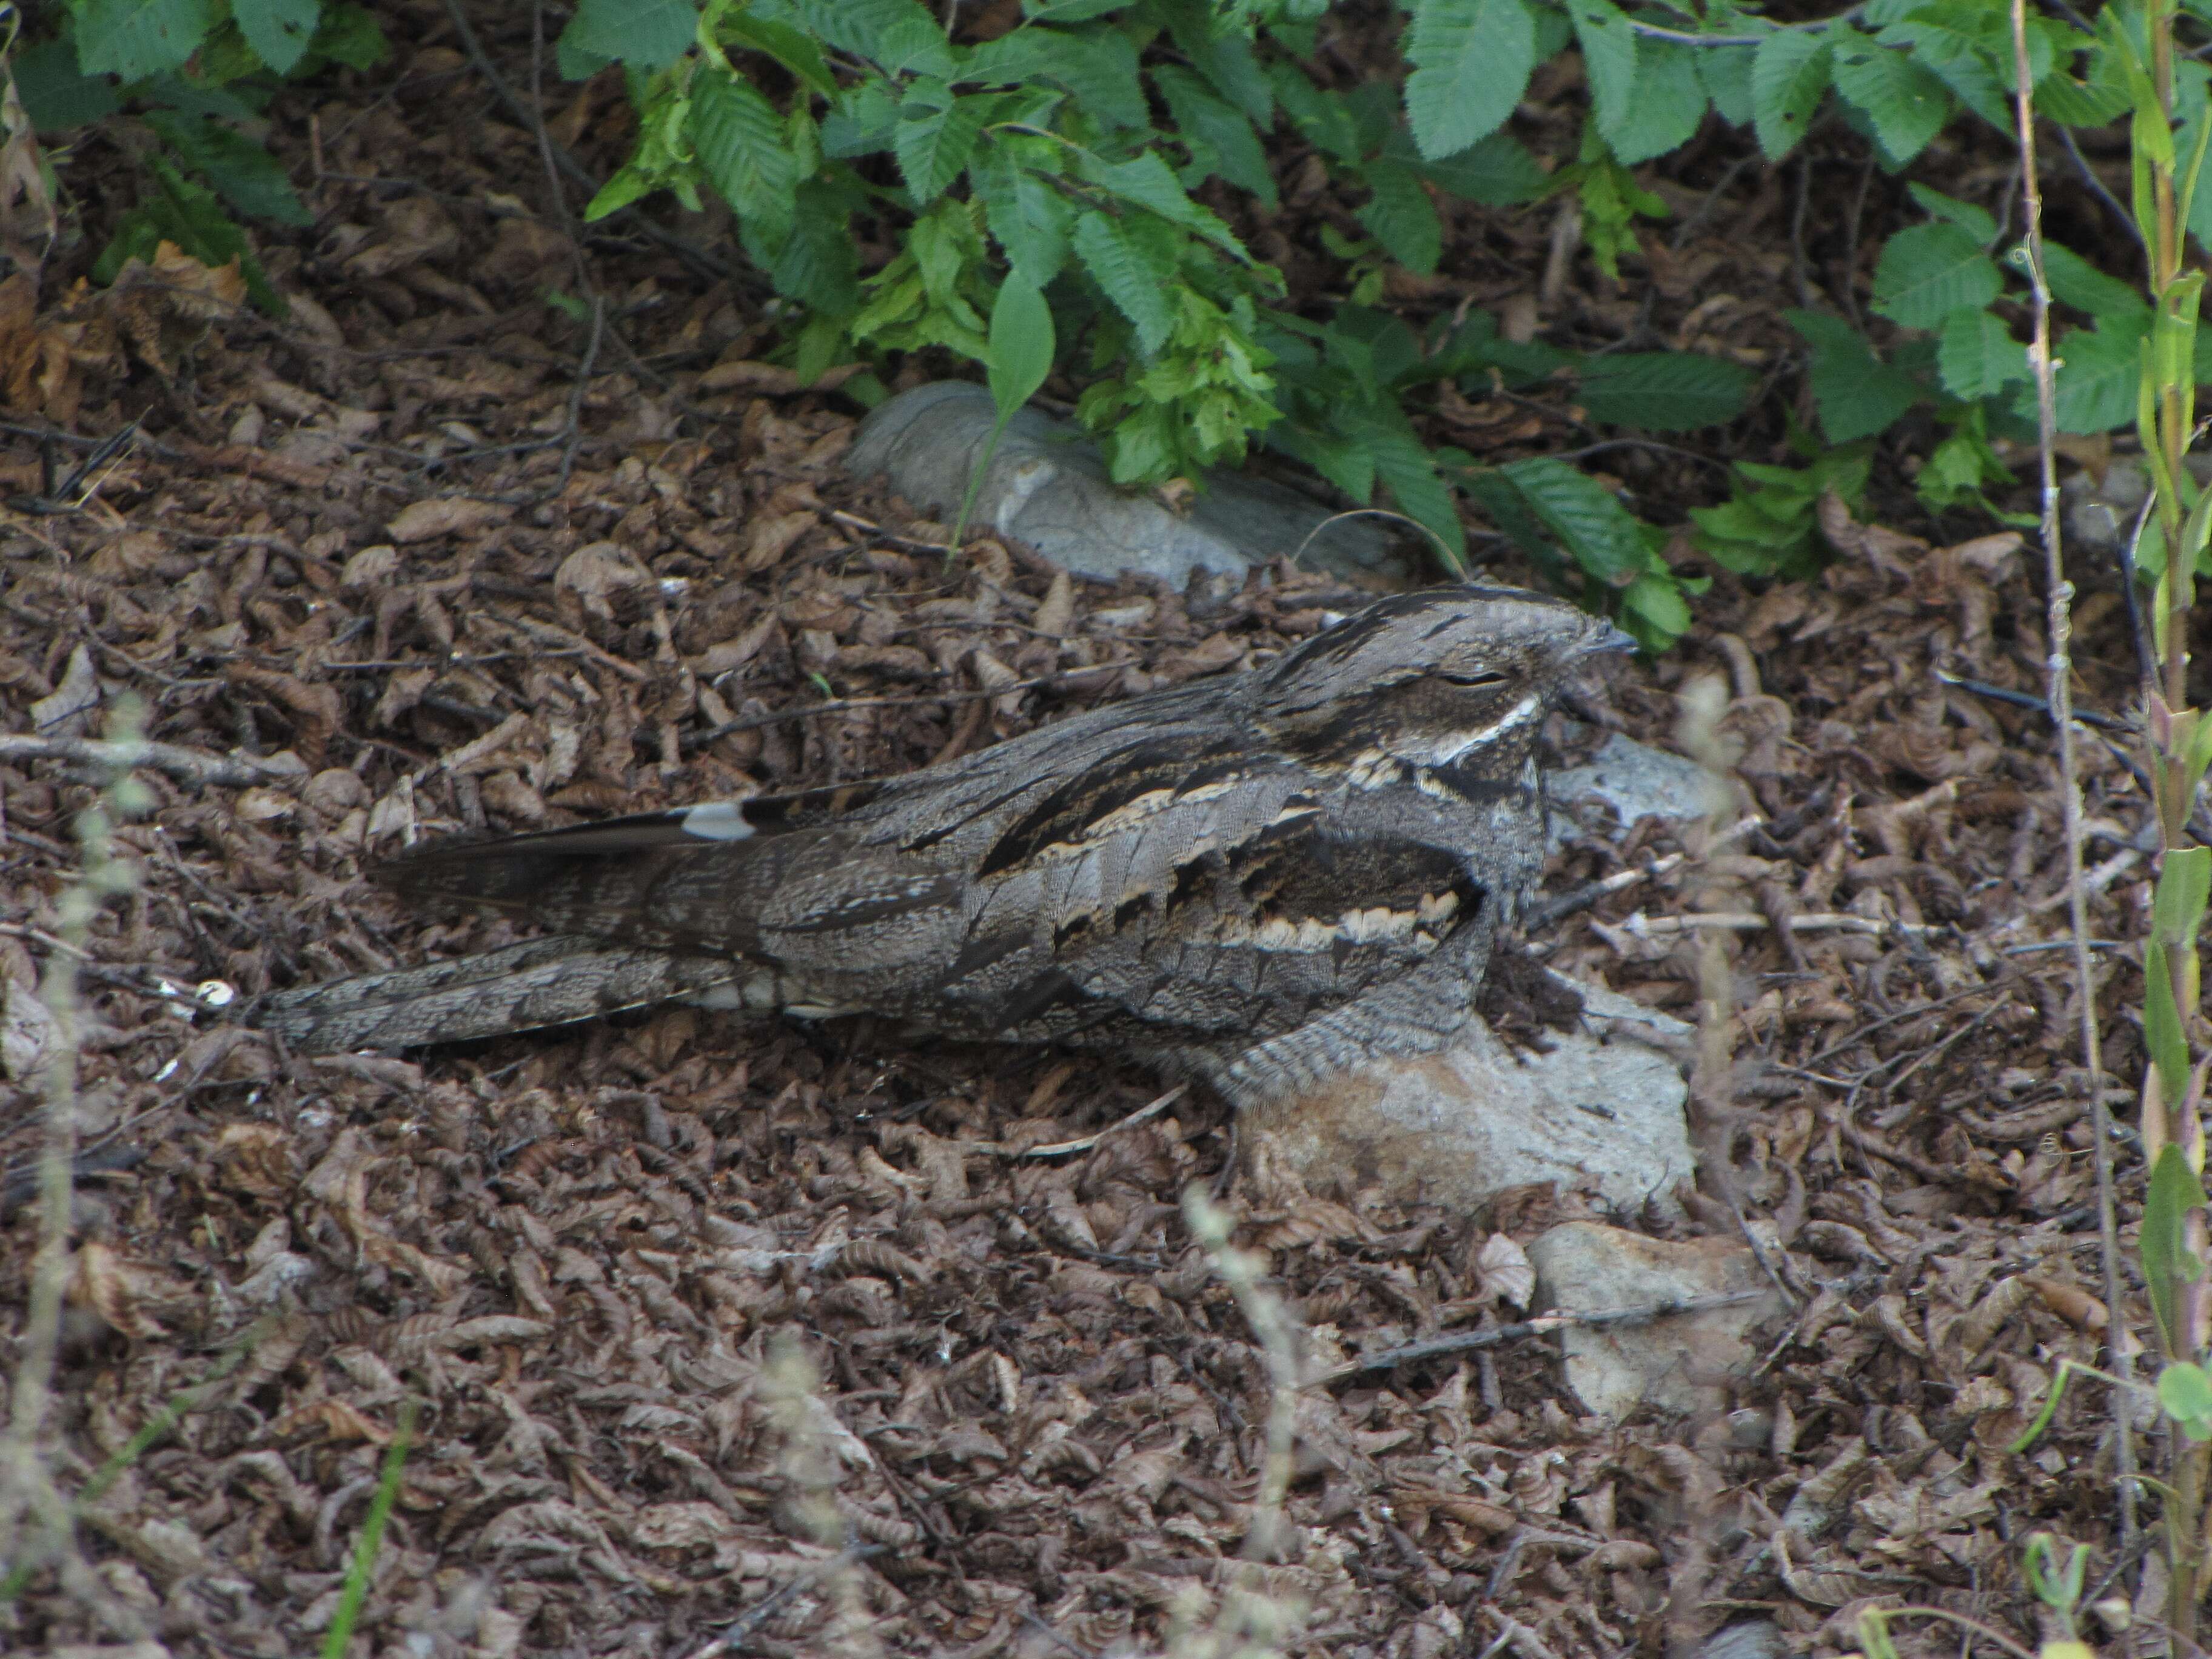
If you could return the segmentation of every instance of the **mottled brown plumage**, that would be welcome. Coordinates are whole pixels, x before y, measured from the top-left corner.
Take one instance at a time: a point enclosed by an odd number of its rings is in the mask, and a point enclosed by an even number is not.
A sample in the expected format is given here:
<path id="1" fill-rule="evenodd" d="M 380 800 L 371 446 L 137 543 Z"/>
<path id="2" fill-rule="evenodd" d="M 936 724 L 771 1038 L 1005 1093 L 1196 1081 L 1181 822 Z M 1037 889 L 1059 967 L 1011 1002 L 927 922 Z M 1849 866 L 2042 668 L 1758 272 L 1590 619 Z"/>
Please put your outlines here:
<path id="1" fill-rule="evenodd" d="M 1255 670 L 1158 691 L 1041 728 L 953 763 L 872 784 L 696 807 L 416 853 L 378 873 L 403 895 L 493 904 L 555 929 L 551 936 L 471 958 L 276 993 L 255 1005 L 253 1019 L 307 1050 L 402 1047 L 520 1031 L 681 996 L 716 1006 L 809 1016 L 873 1012 L 943 1036 L 1103 1048 L 1207 1077 L 1239 1099 L 1291 1091 L 1369 1054 L 1434 1049 L 1466 1021 L 1498 930 L 1513 921 L 1542 860 L 1543 805 L 1533 754 L 1542 716 L 1564 676 L 1587 654 L 1627 645 L 1619 632 L 1561 602 L 1506 590 L 1448 586 L 1383 600 Z"/>

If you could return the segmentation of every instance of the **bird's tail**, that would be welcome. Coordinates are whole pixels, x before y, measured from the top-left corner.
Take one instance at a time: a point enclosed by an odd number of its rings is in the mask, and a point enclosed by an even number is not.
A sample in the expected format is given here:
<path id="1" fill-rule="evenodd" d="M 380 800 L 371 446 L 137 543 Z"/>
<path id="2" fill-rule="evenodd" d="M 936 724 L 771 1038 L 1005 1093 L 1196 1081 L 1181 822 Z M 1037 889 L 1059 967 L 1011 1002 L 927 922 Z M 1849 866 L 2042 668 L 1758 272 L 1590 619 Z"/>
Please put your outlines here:
<path id="1" fill-rule="evenodd" d="M 480 1038 L 558 1024 L 714 990 L 739 978 L 744 966 L 730 959 L 626 947 L 579 935 L 555 935 L 463 958 L 276 992 L 258 999 L 244 1012 L 246 1022 L 276 1034 L 303 1053 L 336 1053 L 361 1048 L 388 1049 Z"/>

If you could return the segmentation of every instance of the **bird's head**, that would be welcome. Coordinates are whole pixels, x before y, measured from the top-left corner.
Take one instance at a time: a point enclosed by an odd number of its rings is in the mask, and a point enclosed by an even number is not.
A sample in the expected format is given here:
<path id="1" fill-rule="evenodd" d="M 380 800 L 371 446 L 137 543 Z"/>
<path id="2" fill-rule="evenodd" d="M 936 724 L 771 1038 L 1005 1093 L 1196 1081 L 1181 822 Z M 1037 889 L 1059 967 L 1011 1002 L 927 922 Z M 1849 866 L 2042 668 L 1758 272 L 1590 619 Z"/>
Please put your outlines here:
<path id="1" fill-rule="evenodd" d="M 1499 779 L 1517 773 L 1534 745 L 1544 714 L 1570 672 L 1594 654 L 1634 649 L 1629 635 L 1565 601 L 1517 590 L 1452 585 L 1388 598 L 1289 650 L 1255 677 L 1252 719 L 1270 738 L 1310 763 L 1323 766 L 1370 766 L 1384 758 L 1422 768 L 1458 767 Z"/>

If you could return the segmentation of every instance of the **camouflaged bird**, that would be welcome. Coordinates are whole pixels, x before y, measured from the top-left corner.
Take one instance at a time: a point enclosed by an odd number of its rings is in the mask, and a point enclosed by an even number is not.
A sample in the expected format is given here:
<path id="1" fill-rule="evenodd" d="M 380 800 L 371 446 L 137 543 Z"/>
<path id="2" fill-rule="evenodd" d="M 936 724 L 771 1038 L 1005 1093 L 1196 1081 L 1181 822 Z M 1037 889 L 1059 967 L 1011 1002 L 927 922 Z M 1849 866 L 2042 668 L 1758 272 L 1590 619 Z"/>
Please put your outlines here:
<path id="1" fill-rule="evenodd" d="M 892 780 L 622 817 L 597 824 L 429 848 L 376 872 L 403 896 L 487 903 L 556 930 L 551 936 L 458 960 L 272 994 L 250 1018 L 306 1051 L 397 1048 L 517 1032 L 669 1000 L 811 1018 L 872 1012 L 939 1036 L 1108 1048 L 1212 1081 L 1234 1100 L 1280 1097 L 1376 1054 L 1432 1052 L 1466 1022 L 1499 931 L 1511 925 L 1537 878 L 1546 840 L 1534 744 L 1551 698 L 1578 661 L 1632 645 L 1625 635 L 1564 602 L 1510 590 L 1451 586 L 1387 599 L 1250 671 L 1162 690 L 1035 730 L 972 756 Z"/>

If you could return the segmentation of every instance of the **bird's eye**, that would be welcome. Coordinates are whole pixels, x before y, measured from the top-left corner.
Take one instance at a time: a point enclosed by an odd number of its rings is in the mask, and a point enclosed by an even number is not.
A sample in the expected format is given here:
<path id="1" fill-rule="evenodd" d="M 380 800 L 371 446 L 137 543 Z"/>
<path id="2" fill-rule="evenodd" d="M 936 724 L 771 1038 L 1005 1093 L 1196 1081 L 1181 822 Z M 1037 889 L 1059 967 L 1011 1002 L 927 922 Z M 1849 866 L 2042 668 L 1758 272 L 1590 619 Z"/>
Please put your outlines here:
<path id="1" fill-rule="evenodd" d="M 1486 670 L 1470 670 L 1458 672 L 1438 671 L 1437 678 L 1455 685 L 1472 687 L 1486 687 L 1504 684 L 1508 676 L 1499 672 Z"/>

